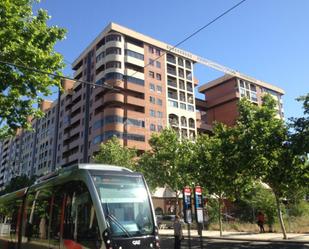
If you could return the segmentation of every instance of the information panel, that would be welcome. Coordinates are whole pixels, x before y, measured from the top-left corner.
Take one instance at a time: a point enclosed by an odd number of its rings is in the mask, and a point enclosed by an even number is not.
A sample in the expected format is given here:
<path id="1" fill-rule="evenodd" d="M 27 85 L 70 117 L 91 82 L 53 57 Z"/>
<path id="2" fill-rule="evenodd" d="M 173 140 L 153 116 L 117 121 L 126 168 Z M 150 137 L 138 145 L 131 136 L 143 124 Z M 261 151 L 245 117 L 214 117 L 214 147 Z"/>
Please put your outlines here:
<path id="1" fill-rule="evenodd" d="M 194 196 L 195 216 L 197 223 L 203 223 L 203 203 L 202 188 L 200 186 L 196 186 L 194 189 Z"/>
<path id="2" fill-rule="evenodd" d="M 183 205 L 184 221 L 189 224 L 192 223 L 192 208 L 191 193 L 191 189 L 189 187 L 185 187 L 183 190 Z"/>

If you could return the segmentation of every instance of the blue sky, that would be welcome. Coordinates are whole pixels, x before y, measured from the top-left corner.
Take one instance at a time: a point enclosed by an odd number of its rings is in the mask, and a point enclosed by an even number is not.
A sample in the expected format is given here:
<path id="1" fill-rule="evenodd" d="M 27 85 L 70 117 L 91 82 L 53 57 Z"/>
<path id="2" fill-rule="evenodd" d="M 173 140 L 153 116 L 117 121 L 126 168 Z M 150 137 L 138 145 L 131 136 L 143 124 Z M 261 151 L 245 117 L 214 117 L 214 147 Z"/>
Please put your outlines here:
<path id="1" fill-rule="evenodd" d="M 246 2 L 180 46 L 180 48 L 217 62 L 251 76 L 283 88 L 286 92 L 284 99 L 285 118 L 302 115 L 301 105 L 294 99 L 309 92 L 309 0 L 247 0 Z M 158 0 L 154 1 L 140 0 L 115 1 L 107 0 L 44 0 L 39 4 L 35 4 L 35 8 L 45 8 L 51 16 L 50 24 L 66 28 L 68 30 L 67 39 L 57 44 L 56 50 L 64 55 L 66 63 L 72 62 L 80 53 L 102 30 L 111 21 L 135 30 L 172 45 L 176 44 L 188 35 L 204 25 L 227 9 L 241 1 L 227 0 Z M 198 64 L 195 68 L 195 75 L 201 83 L 205 83 L 223 74 Z M 64 72 L 71 76 L 70 65 Z"/>

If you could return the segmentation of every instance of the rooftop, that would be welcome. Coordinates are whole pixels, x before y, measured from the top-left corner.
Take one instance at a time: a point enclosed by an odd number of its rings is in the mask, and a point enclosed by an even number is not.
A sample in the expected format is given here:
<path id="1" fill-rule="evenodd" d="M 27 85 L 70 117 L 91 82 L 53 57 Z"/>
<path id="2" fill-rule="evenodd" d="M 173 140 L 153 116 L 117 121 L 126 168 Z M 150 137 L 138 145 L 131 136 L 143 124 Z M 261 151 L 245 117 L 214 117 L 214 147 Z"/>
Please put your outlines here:
<path id="1" fill-rule="evenodd" d="M 201 94 L 202 93 L 209 89 L 219 85 L 231 79 L 236 78 L 237 78 L 254 83 L 259 86 L 272 90 L 281 94 L 285 94 L 284 90 L 278 87 L 268 83 L 255 79 L 250 77 L 249 81 L 246 77 L 229 75 L 225 74 L 225 75 L 216 79 L 206 83 L 199 87 L 198 90 Z"/>
<path id="2" fill-rule="evenodd" d="M 115 31 L 125 35 L 142 41 L 162 49 L 163 50 L 167 51 L 171 50 L 170 52 L 191 60 L 195 62 L 196 62 L 198 58 L 199 57 L 195 55 L 181 49 L 177 48 L 173 48 L 173 45 L 168 45 L 170 44 L 165 43 L 146 35 L 140 33 L 128 28 L 112 22 L 106 26 L 103 30 L 90 44 L 78 57 L 73 63 L 72 65 L 73 69 L 74 67 L 80 60 L 82 58 L 108 33 L 111 31 Z"/>

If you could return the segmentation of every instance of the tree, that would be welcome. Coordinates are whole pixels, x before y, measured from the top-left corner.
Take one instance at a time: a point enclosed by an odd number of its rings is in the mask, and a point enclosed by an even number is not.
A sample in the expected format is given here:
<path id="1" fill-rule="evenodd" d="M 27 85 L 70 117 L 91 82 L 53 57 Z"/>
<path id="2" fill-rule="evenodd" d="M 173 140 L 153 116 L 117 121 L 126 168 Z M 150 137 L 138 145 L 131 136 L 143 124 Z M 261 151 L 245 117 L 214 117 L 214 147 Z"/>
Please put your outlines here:
<path id="1" fill-rule="evenodd" d="M 99 163 L 126 167 L 133 170 L 137 169 L 136 168 L 136 163 L 135 159 L 137 155 L 135 149 L 128 148 L 121 145 L 117 137 L 114 136 L 105 143 L 100 144 L 100 149 L 98 153 L 94 158 L 95 163 Z"/>
<path id="2" fill-rule="evenodd" d="M 244 99 L 240 102 L 239 108 L 240 116 L 236 127 L 239 131 L 240 137 L 238 147 L 243 156 L 240 161 L 247 169 L 247 174 L 251 174 L 256 180 L 259 180 L 269 185 L 275 197 L 277 212 L 281 227 L 284 239 L 287 238 L 284 221 L 282 215 L 282 200 L 290 198 L 291 193 L 303 187 L 305 181 L 304 177 L 306 170 L 303 163 L 298 156 L 293 153 L 291 141 L 289 139 L 288 130 L 284 123 L 284 121 L 276 116 L 276 104 L 273 98 L 269 95 L 263 96 L 263 102 L 262 106 L 257 106 Z"/>
<path id="3" fill-rule="evenodd" d="M 28 121 L 28 116 L 37 117 L 42 117 L 43 113 L 38 109 L 33 106 L 40 103 L 42 96 L 47 96 L 51 94 L 50 86 L 60 86 L 60 82 L 59 78 L 51 78 L 47 75 L 24 68 L 29 67 L 59 75 L 61 74 L 60 70 L 64 67 L 62 60 L 62 56 L 54 51 L 54 44 L 65 37 L 65 30 L 56 26 L 49 27 L 47 24 L 49 17 L 46 11 L 40 9 L 35 17 L 32 12 L 32 5 L 36 0 L 4 0 L 0 2 L 0 41 L 0 62 L 0 138 L 15 134 L 17 128 L 25 128 L 30 129 L 31 125 Z M 9 62 L 15 64 L 25 66 L 23 67 L 15 67 L 2 62 Z"/>
<path id="4" fill-rule="evenodd" d="M 302 101 L 303 103 L 304 116 L 303 117 L 295 118 L 290 118 L 290 122 L 289 125 L 292 130 L 291 135 L 291 139 L 294 146 L 295 153 L 304 156 L 304 159 L 308 160 L 307 156 L 309 152 L 309 92 L 306 96 L 302 96 L 297 99 L 298 101 Z"/>
<path id="5" fill-rule="evenodd" d="M 23 188 L 25 187 L 29 187 L 30 186 L 34 183 L 36 178 L 34 177 L 29 178 L 25 175 L 20 175 L 22 176 L 17 176 L 11 179 L 11 180 L 7 186 L 6 186 L 4 190 L 0 192 L 0 195 L 13 192 Z"/>
<path id="6" fill-rule="evenodd" d="M 255 222 L 256 220 L 256 213 L 261 209 L 266 216 L 266 222 L 269 226 L 269 230 L 271 231 L 276 218 L 277 213 L 276 204 L 274 196 L 271 191 L 260 183 L 256 183 L 244 196 L 237 201 L 237 206 L 240 208 L 239 213 L 243 220 L 247 220 Z M 246 211 L 247 208 L 247 213 Z"/>
<path id="7" fill-rule="evenodd" d="M 159 187 L 167 186 L 176 193 L 176 214 L 178 211 L 178 205 L 179 191 L 186 185 L 192 185 L 191 175 L 187 173 L 193 170 L 193 167 L 190 167 L 190 159 L 193 154 L 193 143 L 185 138 L 181 140 L 176 132 L 172 129 L 167 128 L 160 133 L 153 133 L 149 141 L 152 149 L 144 153 L 141 157 L 139 163 L 139 169 L 144 175 L 148 183 L 152 189 Z"/>
<path id="8" fill-rule="evenodd" d="M 217 195 L 218 207 L 218 214 L 220 230 L 220 236 L 222 236 L 222 216 L 221 212 L 223 199 L 228 199 L 233 200 L 237 196 L 241 195 L 244 190 L 251 184 L 251 178 L 245 175 L 243 166 L 239 161 L 239 153 L 237 145 L 237 141 L 238 137 L 237 130 L 232 127 L 227 127 L 226 125 L 217 123 L 214 127 L 213 136 L 204 135 L 199 136 L 195 144 L 195 156 L 192 163 L 195 165 L 195 170 L 191 173 L 194 174 L 195 183 L 206 188 L 211 198 Z"/>

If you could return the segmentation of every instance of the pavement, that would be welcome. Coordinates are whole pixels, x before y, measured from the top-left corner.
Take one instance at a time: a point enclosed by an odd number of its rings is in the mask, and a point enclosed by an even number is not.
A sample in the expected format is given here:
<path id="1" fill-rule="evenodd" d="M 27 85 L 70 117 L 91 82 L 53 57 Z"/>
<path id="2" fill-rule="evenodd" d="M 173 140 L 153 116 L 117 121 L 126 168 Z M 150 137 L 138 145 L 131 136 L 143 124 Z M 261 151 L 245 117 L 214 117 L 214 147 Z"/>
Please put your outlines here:
<path id="1" fill-rule="evenodd" d="M 202 235 L 203 233 L 203 238 L 226 240 L 250 241 L 281 242 L 301 243 L 304 244 L 309 243 L 309 232 L 301 234 L 299 233 L 287 233 L 287 239 L 283 239 L 283 233 L 267 233 L 269 232 L 261 233 L 238 232 L 223 231 L 221 238 L 219 231 L 209 231 L 203 230 Z M 166 236 L 173 236 L 174 232 L 172 229 L 159 229 L 159 235 Z M 197 230 L 191 230 L 190 234 L 193 237 L 199 237 Z M 183 233 L 186 238 L 188 235 L 188 230 L 184 228 Z"/>

